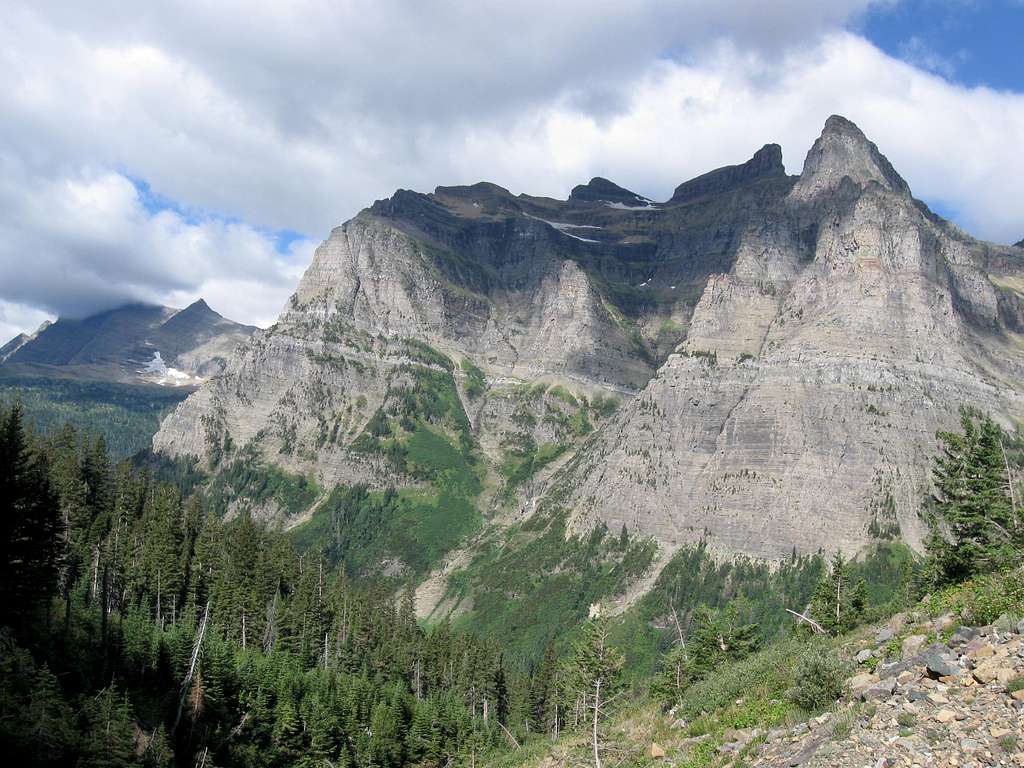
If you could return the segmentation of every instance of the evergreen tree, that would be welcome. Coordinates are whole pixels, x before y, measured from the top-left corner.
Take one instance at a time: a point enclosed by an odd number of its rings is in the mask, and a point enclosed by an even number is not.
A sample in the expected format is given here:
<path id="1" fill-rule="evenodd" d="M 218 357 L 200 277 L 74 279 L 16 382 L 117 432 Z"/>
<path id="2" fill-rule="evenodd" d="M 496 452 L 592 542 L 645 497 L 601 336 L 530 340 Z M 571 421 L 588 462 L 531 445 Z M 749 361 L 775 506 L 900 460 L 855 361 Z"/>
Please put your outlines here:
<path id="1" fill-rule="evenodd" d="M 580 721 L 588 723 L 594 764 L 595 768 L 602 768 L 600 726 L 621 691 L 621 672 L 624 662 L 624 656 L 609 644 L 609 629 L 607 619 L 597 614 L 584 626 L 581 638 L 574 644 L 570 667 L 570 675 L 576 706 L 582 709 Z"/>
<path id="2" fill-rule="evenodd" d="M 977 412 L 965 409 L 961 413 L 962 434 L 940 431 L 941 454 L 932 469 L 935 488 L 932 527 L 928 547 L 933 559 L 934 580 L 940 583 L 961 581 L 974 575 L 1006 566 L 1019 559 L 1024 543 L 1024 529 L 1020 509 L 1013 509 L 1008 462 L 1003 446 L 1004 435 L 1000 427 L 988 417 L 980 417 Z"/>
<path id="3" fill-rule="evenodd" d="M 660 670 L 652 685 L 652 693 L 668 708 L 676 705 L 680 700 L 684 691 L 688 688 L 693 680 L 686 644 L 675 644 L 662 657 Z"/>
<path id="4" fill-rule="evenodd" d="M 844 559 L 841 552 L 837 552 L 833 559 L 830 569 L 820 580 L 813 594 L 808 613 L 810 617 L 829 633 L 833 635 L 841 634 L 852 629 L 864 620 L 868 599 L 866 582 L 862 579 L 854 579 L 849 566 Z"/>
<path id="5" fill-rule="evenodd" d="M 546 646 L 540 663 L 530 680 L 530 700 L 529 725 L 534 731 L 556 734 L 558 730 L 558 724 L 556 720 L 558 716 L 557 657 L 554 642 L 549 642 Z"/>
<path id="6" fill-rule="evenodd" d="M 22 424 L 22 411 L 18 404 L 7 410 L 0 409 L 0 529 L 0 625 L 9 623 L 23 626 L 40 607 L 47 608 L 50 597 L 56 593 L 60 576 L 60 539 L 62 528 L 57 497 L 52 487 L 48 454 L 38 446 L 31 444 Z"/>
<path id="7" fill-rule="evenodd" d="M 735 603 L 730 603 L 723 611 L 712 611 L 702 605 L 695 613 L 693 629 L 686 643 L 688 676 L 690 681 L 700 678 L 726 661 L 735 661 L 746 657 L 758 648 L 757 624 L 742 622 Z"/>
<path id="8" fill-rule="evenodd" d="M 77 764 L 82 768 L 132 768 L 143 765 L 134 749 L 134 728 L 132 711 L 126 695 L 108 687 L 97 696 L 88 700 L 83 713 L 87 723 L 82 746 L 82 756 Z"/>

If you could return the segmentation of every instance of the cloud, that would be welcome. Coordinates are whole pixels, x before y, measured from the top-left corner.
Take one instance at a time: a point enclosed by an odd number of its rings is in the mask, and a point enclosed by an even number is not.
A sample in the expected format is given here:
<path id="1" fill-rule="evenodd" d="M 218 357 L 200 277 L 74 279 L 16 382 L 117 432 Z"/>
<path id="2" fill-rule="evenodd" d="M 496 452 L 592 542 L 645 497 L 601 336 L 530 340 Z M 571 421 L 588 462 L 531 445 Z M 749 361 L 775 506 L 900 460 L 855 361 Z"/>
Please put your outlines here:
<path id="1" fill-rule="evenodd" d="M 9 302 L 0 302 L 0 340 L 1 345 L 23 332 L 34 332 L 44 321 L 54 319 L 50 314 L 33 307 Z"/>
<path id="2" fill-rule="evenodd" d="M 972 233 L 1009 244 L 1024 235 L 1024 219 L 1019 206 L 1024 181 L 1024 157 L 1016 150 L 1024 141 L 1024 95 L 956 85 L 888 55 L 852 33 L 832 33 L 812 47 L 794 49 L 774 62 L 725 42 L 696 63 L 658 62 L 633 84 L 631 98 L 622 113 L 609 120 L 598 120 L 565 102 L 510 130 L 477 132 L 459 140 L 454 177 L 468 179 L 476 167 L 491 167 L 495 180 L 515 190 L 563 197 L 573 183 L 590 175 L 603 175 L 654 199 L 666 199 L 678 183 L 713 167 L 743 161 L 765 142 L 782 143 L 788 171 L 799 174 L 805 156 L 828 114 L 841 113 L 858 123 L 907 179 L 916 195 L 955 213 L 958 222 Z"/>
<path id="3" fill-rule="evenodd" d="M 57 314 L 80 316 L 131 301 L 162 303 L 175 298 L 183 305 L 202 295 L 212 294 L 215 286 L 226 299 L 232 295 L 231 287 L 262 286 L 263 308 L 230 300 L 238 318 L 269 324 L 294 286 L 298 266 L 307 262 L 313 244 L 304 240 L 292 241 L 287 252 L 281 254 L 274 236 L 249 225 L 200 214 L 194 218 L 170 209 L 150 210 L 135 183 L 119 173 L 86 169 L 54 179 L 29 175 L 7 158 L 0 186 L 0 262 L 4 273 L 3 299 Z M 236 295 L 252 297 L 248 287 Z"/>
<path id="4" fill-rule="evenodd" d="M 281 236 L 285 230 L 316 240 L 359 209 L 401 187 L 418 189 L 488 179 L 516 190 L 564 197 L 574 184 L 602 174 L 651 196 L 665 198 L 678 182 L 718 165 L 742 161 L 766 141 L 782 142 L 790 170 L 795 172 L 828 113 L 841 112 L 860 123 L 921 196 L 940 202 L 977 234 L 1008 241 L 1024 236 L 1024 225 L 1013 201 L 1020 198 L 1022 116 L 1021 95 L 958 87 L 915 65 L 893 59 L 843 28 L 874 4 L 868 0 L 783 0 L 769 5 L 755 0 L 622 0 L 416 3 L 391 0 L 281 4 L 260 1 L 123 4 L 100 0 L 92 3 L 9 3 L 0 39 L 0 269 L 0 300 L 55 313 L 82 313 L 131 298 L 181 304 L 201 294 L 228 317 L 265 324 L 273 319 L 312 251 L 312 241 Z"/>
<path id="5" fill-rule="evenodd" d="M 920 37 L 912 36 L 899 45 L 900 58 L 917 67 L 941 75 L 947 79 L 951 79 L 956 73 L 958 65 L 964 61 L 968 55 L 966 50 L 961 49 L 952 57 L 943 55 L 937 52 Z"/>

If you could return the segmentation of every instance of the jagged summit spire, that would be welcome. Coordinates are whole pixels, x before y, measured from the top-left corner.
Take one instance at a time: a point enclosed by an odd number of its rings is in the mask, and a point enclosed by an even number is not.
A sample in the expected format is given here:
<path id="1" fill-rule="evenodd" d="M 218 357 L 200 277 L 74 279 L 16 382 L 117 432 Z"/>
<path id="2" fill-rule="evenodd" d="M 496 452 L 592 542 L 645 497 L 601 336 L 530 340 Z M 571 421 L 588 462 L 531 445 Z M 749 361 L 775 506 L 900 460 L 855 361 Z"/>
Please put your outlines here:
<path id="1" fill-rule="evenodd" d="M 674 203 L 684 203 L 708 195 L 717 194 L 740 185 L 764 178 L 786 176 L 782 160 L 782 147 L 777 144 L 766 144 L 753 155 L 751 159 L 743 164 L 723 167 L 701 175 L 678 186 L 669 202 Z"/>
<path id="2" fill-rule="evenodd" d="M 795 198 L 808 199 L 822 193 L 827 193 L 836 188 L 846 176 L 859 185 L 875 182 L 895 193 L 909 195 L 910 188 L 874 143 L 870 141 L 855 123 L 839 115 L 832 115 L 826 121 L 821 134 L 807 154 L 802 174 L 792 193 Z"/>

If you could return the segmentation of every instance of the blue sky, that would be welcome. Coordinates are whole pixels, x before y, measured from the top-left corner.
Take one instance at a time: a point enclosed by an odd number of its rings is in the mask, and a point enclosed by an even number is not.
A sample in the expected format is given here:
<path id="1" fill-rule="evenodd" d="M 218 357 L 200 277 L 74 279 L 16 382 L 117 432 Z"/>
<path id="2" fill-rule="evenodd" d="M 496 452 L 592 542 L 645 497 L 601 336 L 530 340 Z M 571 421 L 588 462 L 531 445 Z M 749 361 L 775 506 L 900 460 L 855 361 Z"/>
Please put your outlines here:
<path id="1" fill-rule="evenodd" d="M 168 0 L 127 7 L 116 0 L 7 0 L 0 32 L 0 331 L 0 341 L 56 315 L 80 315 L 132 300 L 184 306 L 201 296 L 226 316 L 265 327 L 276 319 L 321 240 L 336 226 L 395 189 L 491 181 L 517 192 L 564 198 L 574 185 L 601 175 L 653 199 L 667 199 L 678 183 L 718 166 L 742 162 L 768 141 L 781 143 L 788 172 L 799 173 L 805 154 L 832 112 L 851 118 L 876 142 L 921 199 L 974 235 L 1007 244 L 1024 236 L 1024 57 L 1018 54 L 1024 22 L 1024 0 L 779 0 L 516 0 L 438 0 L 427 5 L 416 0 L 304 0 L 301 13 L 290 6 L 246 0 Z"/>
<path id="2" fill-rule="evenodd" d="M 1001 90 L 1024 91 L 1024 2 L 1009 0 L 903 0 L 893 5 L 873 8 L 858 26 L 868 39 L 888 54 L 933 71 L 951 81 L 969 86 L 985 86 Z"/>

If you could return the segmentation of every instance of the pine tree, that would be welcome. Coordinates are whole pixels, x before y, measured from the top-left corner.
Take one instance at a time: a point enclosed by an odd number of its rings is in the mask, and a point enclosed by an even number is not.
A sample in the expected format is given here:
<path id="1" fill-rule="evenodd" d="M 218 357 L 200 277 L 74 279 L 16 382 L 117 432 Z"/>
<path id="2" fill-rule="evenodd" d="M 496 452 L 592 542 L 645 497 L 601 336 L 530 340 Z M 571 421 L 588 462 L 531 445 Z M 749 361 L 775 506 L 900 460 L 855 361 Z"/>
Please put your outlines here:
<path id="1" fill-rule="evenodd" d="M 142 523 L 144 533 L 141 565 L 144 576 L 145 590 L 153 606 L 157 623 L 161 626 L 178 612 L 176 602 L 181 594 L 184 581 L 181 562 L 182 532 L 181 500 L 177 491 L 169 485 L 159 485 L 147 497 Z"/>
<path id="2" fill-rule="evenodd" d="M 849 566 L 844 559 L 841 552 L 836 552 L 829 571 L 822 577 L 814 591 L 808 612 L 811 618 L 830 634 L 837 635 L 849 631 L 863 621 L 867 606 L 867 587 L 864 579 L 854 579 Z"/>
<path id="3" fill-rule="evenodd" d="M 600 726 L 621 690 L 621 674 L 624 658 L 620 652 L 611 646 L 608 640 L 609 629 L 607 619 L 599 615 L 588 621 L 583 630 L 582 637 L 574 644 L 570 668 L 571 679 L 577 703 L 585 713 L 585 721 L 589 723 L 591 744 L 595 768 L 602 768 Z"/>
<path id="4" fill-rule="evenodd" d="M 661 668 L 652 685 L 652 693 L 667 707 L 675 706 L 680 700 L 683 693 L 689 686 L 693 680 L 686 644 L 676 644 L 665 653 L 661 661 Z"/>
<path id="5" fill-rule="evenodd" d="M 940 432 L 941 453 L 932 471 L 935 485 L 933 526 L 927 548 L 934 559 L 934 579 L 941 583 L 955 582 L 1008 565 L 1020 557 L 1024 528 L 1020 510 L 1013 508 L 1008 463 L 1003 446 L 1004 435 L 1000 427 L 988 417 L 981 418 L 976 412 L 966 409 L 960 414 L 963 434 Z"/>
<path id="6" fill-rule="evenodd" d="M 695 613 L 692 631 L 686 644 L 688 683 L 700 678 L 724 662 L 740 660 L 756 650 L 759 644 L 756 624 L 742 622 L 735 603 L 730 603 L 723 611 L 713 611 L 702 605 Z"/>
<path id="7" fill-rule="evenodd" d="M 558 665 L 554 642 L 549 642 L 545 647 L 542 658 L 530 681 L 530 700 L 529 725 L 535 731 L 557 734 L 558 724 L 556 720 L 558 713 L 557 669 Z"/>
<path id="8" fill-rule="evenodd" d="M 22 411 L 18 404 L 8 410 L 0 411 L 0 527 L 0 623 L 24 624 L 40 607 L 47 608 L 50 597 L 56 593 L 60 576 L 60 539 L 62 532 L 58 499 L 52 487 L 48 455 L 38 446 L 31 444 L 22 424 Z"/>
<path id="9" fill-rule="evenodd" d="M 82 744 L 82 755 L 78 764 L 82 768 L 129 768 L 143 764 L 136 754 L 134 747 L 134 722 L 131 708 L 126 695 L 108 687 L 96 697 L 86 702 L 85 711 L 87 725 Z"/>

